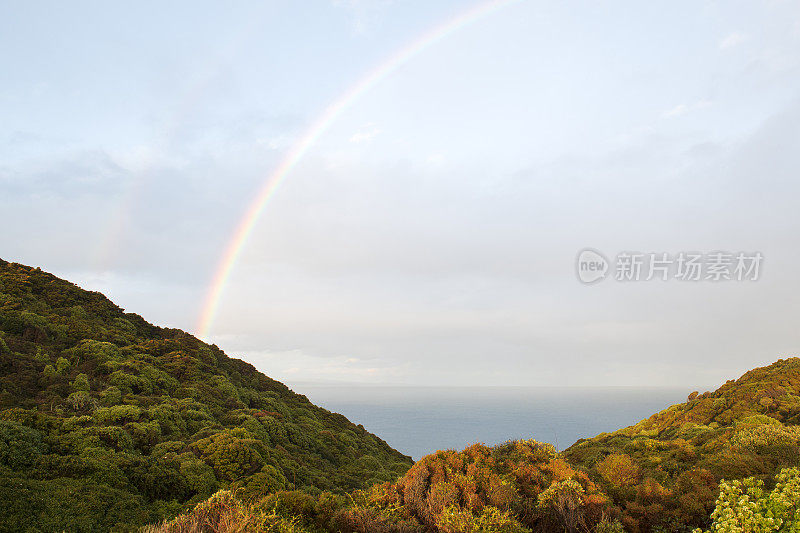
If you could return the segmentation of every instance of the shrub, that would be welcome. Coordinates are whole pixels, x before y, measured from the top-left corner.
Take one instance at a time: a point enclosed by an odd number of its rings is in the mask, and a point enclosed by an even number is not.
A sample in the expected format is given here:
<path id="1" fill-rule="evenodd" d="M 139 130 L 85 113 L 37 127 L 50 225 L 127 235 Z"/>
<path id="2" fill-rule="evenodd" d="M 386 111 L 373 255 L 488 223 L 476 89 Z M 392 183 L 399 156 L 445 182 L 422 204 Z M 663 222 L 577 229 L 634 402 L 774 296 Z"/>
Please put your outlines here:
<path id="1" fill-rule="evenodd" d="M 537 497 L 537 508 L 553 521 L 566 527 L 568 531 L 575 531 L 579 528 L 585 528 L 585 520 L 582 497 L 585 491 L 579 482 L 571 478 L 570 479 L 554 482 Z"/>
<path id="2" fill-rule="evenodd" d="M 596 468 L 598 473 L 602 476 L 605 481 L 615 487 L 623 487 L 633 485 L 637 483 L 640 477 L 640 469 L 627 454 L 613 454 L 608 456 L 599 463 Z"/>
<path id="3" fill-rule="evenodd" d="M 70 367 L 70 363 L 67 359 L 63 357 L 59 357 L 56 362 L 56 369 L 57 373 L 62 374 Z"/>
<path id="4" fill-rule="evenodd" d="M 110 407 L 97 409 L 93 414 L 99 423 L 108 424 L 123 424 L 132 421 L 136 421 L 140 418 L 142 411 L 140 407 L 133 405 L 126 405 L 115 405 Z"/>
<path id="5" fill-rule="evenodd" d="M 624 527 L 618 519 L 610 520 L 604 516 L 600 522 L 597 525 L 595 529 L 595 533 L 625 533 Z"/>
<path id="6" fill-rule="evenodd" d="M 119 388 L 115 386 L 110 386 L 105 389 L 101 394 L 101 400 L 104 406 L 113 406 L 118 404 L 122 402 L 122 394 Z"/>
<path id="7" fill-rule="evenodd" d="M 444 533 L 529 533 L 530 530 L 521 525 L 509 512 L 503 512 L 496 508 L 491 506 L 483 508 L 478 515 L 455 505 L 451 505 L 444 509 L 442 513 L 437 519 L 436 524 L 440 531 Z"/>
<path id="8" fill-rule="evenodd" d="M 0 421 L 0 464 L 16 469 L 32 466 L 36 460 L 46 449 L 39 432 L 13 421 Z"/>
<path id="9" fill-rule="evenodd" d="M 284 475 L 272 465 L 265 465 L 260 471 L 250 477 L 239 494 L 242 498 L 247 499 L 258 498 L 283 490 L 286 486 L 287 481 Z"/>
<path id="10" fill-rule="evenodd" d="M 308 533 L 305 529 L 299 525 L 297 518 L 281 516 L 274 512 L 267 512 L 256 510 L 237 499 L 228 491 L 219 491 L 206 501 L 200 503 L 190 512 L 156 526 L 148 526 L 141 529 L 141 533 L 184 533 L 208 531 L 232 533 L 241 532 L 287 533 Z"/>
<path id="11" fill-rule="evenodd" d="M 213 468 L 218 478 L 228 481 L 236 480 L 259 471 L 264 466 L 264 460 L 261 453 L 264 449 L 262 443 L 254 438 L 245 430 L 239 428 L 230 430 L 225 430 L 198 441 L 193 446 L 199 455 L 207 464 Z"/>
<path id="12" fill-rule="evenodd" d="M 96 401 L 90 396 L 88 392 L 82 391 L 78 391 L 70 394 L 66 401 L 72 409 L 76 411 L 85 411 L 93 409 L 96 405 Z"/>
<path id="13" fill-rule="evenodd" d="M 800 468 L 782 469 L 776 477 L 776 488 L 768 494 L 764 494 L 763 481 L 752 477 L 746 479 L 720 483 L 720 493 L 712 516 L 713 522 L 709 531 L 713 533 L 744 532 L 768 532 L 772 531 L 789 532 L 800 531 Z M 702 529 L 696 529 L 694 533 L 703 533 Z"/>
<path id="14" fill-rule="evenodd" d="M 800 441 L 800 426 L 792 426 L 786 427 L 779 424 L 747 426 L 736 431 L 731 440 L 731 444 L 756 452 L 764 448 L 772 446 L 791 445 L 797 445 Z"/>
<path id="15" fill-rule="evenodd" d="M 75 380 L 71 384 L 74 391 L 84 391 L 89 392 L 90 388 L 88 377 L 85 373 L 81 373 L 76 376 Z"/>

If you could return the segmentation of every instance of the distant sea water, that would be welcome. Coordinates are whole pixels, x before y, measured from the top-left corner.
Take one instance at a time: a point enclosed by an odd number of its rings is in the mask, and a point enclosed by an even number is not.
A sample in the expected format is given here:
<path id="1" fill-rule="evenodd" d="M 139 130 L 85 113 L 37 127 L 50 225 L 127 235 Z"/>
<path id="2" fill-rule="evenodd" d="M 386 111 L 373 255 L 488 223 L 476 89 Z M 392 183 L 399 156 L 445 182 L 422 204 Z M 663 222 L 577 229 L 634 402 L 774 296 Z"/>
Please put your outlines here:
<path id="1" fill-rule="evenodd" d="M 683 388 L 560 388 L 534 387 L 459 387 L 357 386 L 299 384 L 292 387 L 295 392 L 306 395 L 312 402 L 331 411 L 341 413 L 354 423 L 362 425 L 400 451 L 416 459 L 440 449 L 461 449 L 477 441 L 491 446 L 512 439 L 531 438 L 553 444 L 559 450 L 565 449 L 578 440 L 631 425 L 673 404 L 684 402 L 690 390 Z"/>

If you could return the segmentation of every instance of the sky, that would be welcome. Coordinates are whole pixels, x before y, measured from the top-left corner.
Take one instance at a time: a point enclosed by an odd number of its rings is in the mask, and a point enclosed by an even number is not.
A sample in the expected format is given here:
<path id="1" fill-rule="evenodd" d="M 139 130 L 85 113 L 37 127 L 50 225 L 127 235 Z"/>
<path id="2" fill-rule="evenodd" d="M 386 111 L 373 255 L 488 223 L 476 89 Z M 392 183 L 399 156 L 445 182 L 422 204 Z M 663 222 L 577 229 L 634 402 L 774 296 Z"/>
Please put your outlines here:
<path id="1" fill-rule="evenodd" d="M 355 97 L 315 139 L 265 204 L 224 285 L 204 339 L 286 383 L 317 382 L 423 385 L 716 386 L 756 366 L 799 354 L 800 233 L 800 6 L 795 2 L 547 2 L 521 0 L 498 5 L 427 44 Z M 157 324 L 199 333 L 198 324 L 226 249 L 258 192 L 326 110 L 402 50 L 486 1 L 339 0 L 299 2 L 0 2 L 0 258 L 41 268 L 110 297 L 116 304 Z M 585 247 L 597 250 L 612 261 L 619 253 L 760 252 L 764 257 L 757 280 L 680 282 L 676 279 L 582 284 L 576 274 L 576 257 Z"/>

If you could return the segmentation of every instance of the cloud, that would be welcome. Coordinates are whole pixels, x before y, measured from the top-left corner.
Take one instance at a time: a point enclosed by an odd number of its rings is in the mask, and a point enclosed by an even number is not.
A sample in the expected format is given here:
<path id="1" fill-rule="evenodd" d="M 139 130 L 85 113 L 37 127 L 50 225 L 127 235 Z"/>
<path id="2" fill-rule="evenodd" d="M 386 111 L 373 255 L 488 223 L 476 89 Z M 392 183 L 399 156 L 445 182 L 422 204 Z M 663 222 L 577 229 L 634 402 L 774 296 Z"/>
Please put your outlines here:
<path id="1" fill-rule="evenodd" d="M 691 104 L 687 104 L 681 103 L 663 112 L 661 117 L 667 119 L 681 116 L 693 111 L 706 108 L 712 105 L 712 102 L 707 100 L 701 100 Z"/>
<path id="2" fill-rule="evenodd" d="M 392 0 L 332 0 L 333 7 L 344 9 L 350 12 L 352 19 L 351 23 L 353 33 L 357 35 L 362 35 L 371 31 L 383 17 L 383 12 L 393 3 Z"/>
<path id="3" fill-rule="evenodd" d="M 371 382 L 391 382 L 406 375 L 402 365 L 391 365 L 384 361 L 371 360 L 367 362 L 363 362 L 356 358 L 342 356 L 324 357 L 307 354 L 301 349 L 282 351 L 266 351 L 244 352 L 239 355 L 270 376 L 283 381 L 290 381 L 300 379 L 304 381 L 335 382 Z"/>
<path id="4" fill-rule="evenodd" d="M 685 114 L 689 107 L 685 104 L 679 104 L 674 107 L 670 109 L 663 112 L 661 117 L 667 118 L 679 116 Z"/>
<path id="5" fill-rule="evenodd" d="M 429 155 L 426 159 L 426 161 L 430 166 L 435 167 L 443 165 L 445 163 L 446 159 L 445 155 L 441 153 L 434 153 Z"/>
<path id="6" fill-rule="evenodd" d="M 668 39 L 654 39 L 659 48 L 643 52 L 627 26 L 610 37 L 621 46 L 597 47 L 559 29 L 576 27 L 571 15 L 553 32 L 520 31 L 494 40 L 477 25 L 434 48 L 391 76 L 319 138 L 271 198 L 232 273 L 211 331 L 221 348 L 252 361 L 273 377 L 445 384 L 538 384 L 567 379 L 576 383 L 681 383 L 710 367 L 719 376 L 752 367 L 754 354 L 791 353 L 800 343 L 788 295 L 797 291 L 797 179 L 797 115 L 788 115 L 752 138 L 746 133 L 797 92 L 796 39 L 779 28 L 797 17 L 774 17 L 761 54 L 728 54 L 723 68 L 712 61 L 744 40 L 744 33 L 728 39 L 709 31 L 689 32 L 686 45 L 699 49 L 711 37 L 712 62 L 685 61 Z M 340 1 L 341 9 L 324 12 L 324 27 L 302 24 L 312 33 L 263 31 L 195 101 L 164 114 L 185 95 L 157 82 L 152 103 L 138 86 L 107 85 L 108 98 L 90 98 L 97 117 L 54 100 L 35 113 L 25 107 L 0 136 L 0 212 L 15 225 L 0 233 L 2 256 L 61 273 L 90 270 L 74 277 L 108 293 L 122 306 L 163 324 L 192 327 L 220 255 L 253 196 L 313 118 L 304 114 L 431 22 L 430 16 L 398 5 L 388 18 L 366 1 Z M 652 284 L 580 286 L 573 272 L 575 253 L 588 245 L 610 254 L 626 249 L 672 252 L 686 248 L 763 250 L 769 267 L 762 281 L 749 286 Z M 142 65 L 179 74 L 204 65 L 206 57 L 187 43 L 191 62 L 175 69 L 158 54 L 166 41 L 155 40 Z M 298 39 L 285 44 L 299 53 L 285 61 L 271 53 L 271 36 Z M 106 63 L 72 65 L 76 79 Z M 586 66 L 597 69 L 597 87 L 585 89 Z M 761 18 L 749 16 L 755 26 L 742 26 L 761 42 Z M 11 111 L 16 101 L 4 86 L 1 110 Z M 347 36 L 351 19 L 357 30 L 375 34 L 365 38 Z M 655 31 L 674 32 L 671 20 L 657 20 Z M 391 32 L 373 31 L 383 21 L 395 21 Z M 41 99 L 60 94 L 67 103 L 71 92 L 49 90 Z M 52 64 L 22 56 L 26 67 Z M 150 76 L 134 64 L 130 71 L 140 80 Z M 664 66 L 652 77 L 653 56 Z M 124 108 L 109 106 L 127 94 Z M 504 21 L 501 12 L 486 28 Z M 319 38 L 333 45 L 318 50 Z M 92 268 L 110 277 L 91 277 Z"/>
<path id="7" fill-rule="evenodd" d="M 719 41 L 719 46 L 718 44 L 720 50 L 727 50 L 735 47 L 743 43 L 749 39 L 748 35 L 738 32 L 733 32 L 728 35 Z"/>
<path id="8" fill-rule="evenodd" d="M 271 137 L 260 138 L 256 140 L 257 144 L 265 147 L 270 150 L 285 150 L 291 146 L 295 140 L 293 137 L 285 134 Z"/>
<path id="9" fill-rule="evenodd" d="M 349 138 L 349 142 L 357 144 L 370 141 L 380 134 L 381 130 L 374 124 L 367 124 Z"/>
<path id="10" fill-rule="evenodd" d="M 103 271 L 137 272 L 145 278 L 204 284 L 251 193 L 263 179 L 265 168 L 270 168 L 275 155 L 252 147 L 248 151 L 231 145 L 215 156 L 203 152 L 188 160 L 167 156 L 151 146 L 136 146 L 126 151 L 87 150 L 81 149 L 40 156 L 37 160 L 18 162 L 0 167 L 0 212 L 26 231 L 8 232 L 0 245 L 5 259 L 19 261 L 58 271 L 94 268 Z"/>
<path id="11" fill-rule="evenodd" d="M 354 160 L 331 168 L 325 158 L 309 159 L 281 192 L 281 199 L 269 207 L 226 293 L 224 308 L 214 325 L 216 331 L 253 336 L 234 351 L 249 359 L 262 347 L 303 356 L 273 356 L 261 370 L 306 379 L 420 383 L 479 383 L 540 384 L 562 372 L 579 385 L 603 379 L 621 385 L 660 361 L 673 361 L 672 370 L 651 378 L 660 384 L 681 383 L 695 359 L 718 371 L 723 365 L 751 367 L 753 353 L 780 353 L 796 335 L 782 315 L 791 316 L 787 308 L 774 308 L 774 314 L 758 316 L 761 300 L 795 285 L 786 283 L 794 269 L 788 251 L 797 221 L 790 203 L 798 187 L 789 177 L 798 160 L 796 113 L 786 113 L 736 142 L 720 142 L 697 158 L 698 139 L 677 134 L 633 139 L 624 148 L 589 156 L 577 147 L 574 156 L 532 163 L 530 173 L 509 176 L 470 167 L 454 159 L 432 170 L 421 153 L 409 164 L 391 166 L 379 161 Z M 611 280 L 590 293 L 576 281 L 572 267 L 576 251 L 588 244 L 612 255 L 624 249 L 673 252 L 688 248 L 762 250 L 770 263 L 770 275 L 753 285 L 646 284 L 624 287 Z M 710 105 L 702 100 L 684 106 L 687 112 Z M 765 182 L 770 195 L 757 193 Z M 497 186 L 487 193 L 486 180 Z M 755 333 L 767 326 L 771 335 Z"/>
<path id="12" fill-rule="evenodd" d="M 102 150 L 81 150 L 63 155 L 18 163 L 10 167 L 5 167 L 0 174 L 0 185 L 5 194 L 30 198 L 43 196 L 63 198 L 72 198 L 89 195 L 110 195 L 119 192 L 130 179 L 130 173 L 119 165 L 110 154 Z"/>

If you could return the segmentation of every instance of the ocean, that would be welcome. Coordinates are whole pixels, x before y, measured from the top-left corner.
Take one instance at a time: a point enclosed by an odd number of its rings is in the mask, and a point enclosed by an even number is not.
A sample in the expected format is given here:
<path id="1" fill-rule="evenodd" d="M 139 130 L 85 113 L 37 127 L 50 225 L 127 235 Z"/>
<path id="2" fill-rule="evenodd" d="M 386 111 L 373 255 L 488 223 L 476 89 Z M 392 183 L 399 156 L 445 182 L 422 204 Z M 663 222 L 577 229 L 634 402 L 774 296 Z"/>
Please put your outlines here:
<path id="1" fill-rule="evenodd" d="M 415 459 L 440 449 L 459 449 L 476 442 L 492 445 L 512 439 L 531 438 L 553 444 L 560 450 L 567 448 L 580 438 L 590 437 L 631 425 L 673 404 L 685 401 L 690 390 L 682 388 L 627 388 L 470 387 L 356 386 L 299 384 L 292 389 L 305 395 L 314 403 L 334 412 L 340 413 L 388 442 L 391 446 Z"/>

